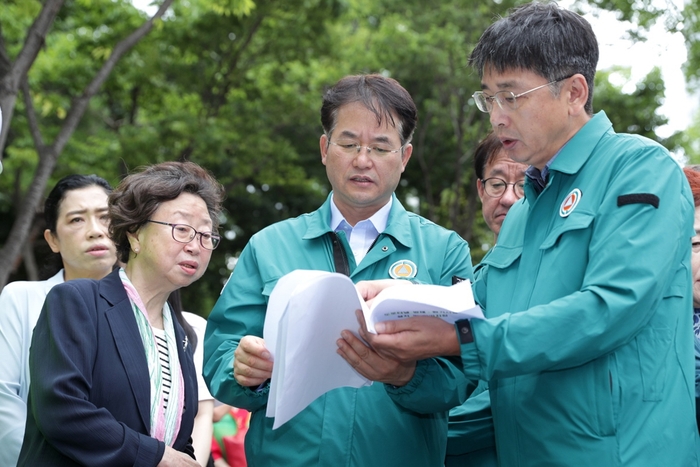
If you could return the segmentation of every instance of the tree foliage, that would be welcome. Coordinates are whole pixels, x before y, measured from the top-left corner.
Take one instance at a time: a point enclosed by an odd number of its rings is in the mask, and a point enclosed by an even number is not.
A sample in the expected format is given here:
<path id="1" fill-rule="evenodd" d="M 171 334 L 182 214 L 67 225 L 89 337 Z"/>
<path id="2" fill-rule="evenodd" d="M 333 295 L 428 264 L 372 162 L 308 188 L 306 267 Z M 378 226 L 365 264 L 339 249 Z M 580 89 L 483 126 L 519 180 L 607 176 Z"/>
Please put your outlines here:
<path id="1" fill-rule="evenodd" d="M 26 39 L 14 60 L 8 55 L 4 38 L 0 43 L 0 62 L 3 73 L 0 77 L 0 103 L 9 120 L 13 115 L 18 92 L 21 88 L 28 128 L 38 159 L 29 187 L 16 204 L 19 209 L 4 246 L 0 250 L 0 264 L 13 264 L 19 255 L 31 226 L 34 211 L 41 201 L 41 193 L 56 165 L 59 157 L 84 115 L 92 98 L 96 94 L 121 58 L 128 51 L 153 28 L 154 21 L 162 16 L 173 0 L 164 0 L 155 14 L 106 50 L 102 47 L 92 48 L 94 60 L 100 64 L 78 93 L 72 95 L 67 110 L 57 111 L 61 122 L 54 134 L 49 130 L 50 140 L 46 139 L 47 132 L 42 129 L 38 113 L 33 101 L 28 72 L 37 59 L 40 48 L 46 41 L 47 34 L 59 12 L 63 7 L 65 0 L 46 0 L 28 30 Z M 9 124 L 4 122 L 0 131 L 0 143 L 7 141 Z M 6 268 L 0 270 L 0 286 L 5 283 L 11 271 Z M 122 4 L 124 0 L 111 2 L 101 1 L 100 6 L 107 8 Z M 102 25 L 93 31 L 93 37 L 97 38 L 109 29 Z M 31 264 L 32 250 L 25 246 L 24 256 L 27 263 Z M 82 0 L 89 3 L 94 0 Z"/>
<path id="2" fill-rule="evenodd" d="M 700 92 L 700 0 L 687 0 L 683 1 L 675 0 L 590 0 L 586 1 L 576 0 L 574 6 L 590 9 L 591 6 L 614 12 L 619 20 L 631 22 L 633 26 L 628 32 L 631 38 L 638 41 L 647 41 L 647 33 L 652 26 L 660 23 L 668 32 L 681 32 L 684 38 L 688 56 L 683 68 L 689 91 L 695 96 L 688 102 L 688 106 L 696 110 L 696 114 L 689 128 L 670 137 L 665 143 L 671 148 L 680 148 L 690 162 L 700 163 L 700 143 L 697 138 L 700 133 L 700 108 L 697 102 L 692 101 Z"/>
<path id="3" fill-rule="evenodd" d="M 472 166 L 472 151 L 490 127 L 487 115 L 478 112 L 470 95 L 480 87 L 477 73 L 467 66 L 467 57 L 486 25 L 520 1 L 474 2 L 466 9 L 463 1 L 447 0 L 428 7 L 418 0 L 178 0 L 145 38 L 120 60 L 93 98 L 64 148 L 47 186 L 68 173 L 96 173 L 116 184 L 122 176 L 140 166 L 167 160 L 193 160 L 210 170 L 226 188 L 227 196 L 222 224 L 223 241 L 203 278 L 183 292 L 185 308 L 207 315 L 236 259 L 252 234 L 270 224 L 317 208 L 330 190 L 319 155 L 319 111 L 323 90 L 348 73 L 379 72 L 397 79 L 412 93 L 419 110 L 419 124 L 413 140 L 414 152 L 397 193 L 405 206 L 457 232 L 470 242 L 477 262 L 493 240 L 482 220 Z M 67 0 L 28 75 L 30 101 L 18 101 L 5 148 L 5 171 L 0 178 L 0 238 L 4 242 L 40 162 L 36 141 L 31 132 L 32 107 L 47 141 L 59 134 L 75 98 L 88 85 L 120 39 L 148 18 L 125 0 Z M 641 133 L 673 148 L 684 143 L 681 136 L 661 141 L 654 130 L 666 122 L 656 114 L 665 90 L 658 69 L 637 84 L 633 94 L 625 94 L 619 84 L 627 71 L 616 69 L 598 73 L 594 107 L 605 109 L 618 130 Z M 41 9 L 40 1 L 17 0 L 0 10 L 0 44 L 11 60 L 19 54 L 28 29 Z M 33 253 L 43 262 L 40 219 L 35 220 L 22 264 L 12 265 L 12 279 L 35 277 L 29 262 Z"/>

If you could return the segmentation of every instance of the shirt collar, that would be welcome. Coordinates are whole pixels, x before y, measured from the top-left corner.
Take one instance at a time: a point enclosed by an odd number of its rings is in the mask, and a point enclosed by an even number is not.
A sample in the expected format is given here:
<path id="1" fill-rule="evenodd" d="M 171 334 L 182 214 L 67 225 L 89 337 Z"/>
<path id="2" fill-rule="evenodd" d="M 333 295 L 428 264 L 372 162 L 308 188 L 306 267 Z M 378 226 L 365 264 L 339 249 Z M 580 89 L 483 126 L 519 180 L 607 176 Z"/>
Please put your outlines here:
<path id="1" fill-rule="evenodd" d="M 372 224 L 378 233 L 382 233 L 386 228 L 393 200 L 393 197 L 390 197 L 389 201 L 373 215 L 368 219 Z M 337 231 L 342 222 L 346 220 L 336 205 L 332 196 L 330 205 L 331 211 L 331 219 L 330 226 L 333 231 Z"/>
<path id="2" fill-rule="evenodd" d="M 529 166 L 526 170 L 525 174 L 535 185 L 538 193 L 542 191 L 546 186 L 548 179 L 549 168 L 554 161 L 559 155 L 568 142 L 556 153 L 550 160 L 549 160 L 541 171 L 533 166 Z"/>

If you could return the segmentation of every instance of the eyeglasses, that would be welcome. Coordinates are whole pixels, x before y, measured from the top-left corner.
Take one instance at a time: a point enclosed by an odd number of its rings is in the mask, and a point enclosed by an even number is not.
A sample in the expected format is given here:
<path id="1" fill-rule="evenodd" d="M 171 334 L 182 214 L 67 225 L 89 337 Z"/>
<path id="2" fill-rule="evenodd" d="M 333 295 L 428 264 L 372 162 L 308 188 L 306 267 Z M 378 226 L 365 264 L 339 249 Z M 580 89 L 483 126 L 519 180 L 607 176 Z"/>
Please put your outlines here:
<path id="1" fill-rule="evenodd" d="M 172 236 L 175 241 L 182 243 L 190 243 L 198 234 L 200 237 L 200 245 L 207 250 L 212 250 L 216 249 L 220 242 L 221 238 L 220 236 L 211 232 L 198 232 L 193 227 L 186 224 L 174 224 L 152 220 L 148 220 L 145 222 L 149 222 L 173 227 L 172 228 Z"/>
<path id="2" fill-rule="evenodd" d="M 513 185 L 513 189 L 515 194 L 518 198 L 522 198 L 524 195 L 524 187 L 525 181 L 523 180 L 513 183 L 508 183 L 504 180 L 496 177 L 492 177 L 481 181 L 484 186 L 484 189 L 487 195 L 495 198 L 499 198 L 504 195 L 509 185 Z"/>
<path id="3" fill-rule="evenodd" d="M 374 154 L 377 156 L 385 156 L 392 153 L 398 153 L 403 149 L 405 145 L 397 149 L 393 149 L 381 144 L 376 144 L 372 146 L 363 146 L 359 144 L 351 142 L 342 142 L 338 143 L 331 141 L 328 142 L 339 148 L 339 152 L 345 155 L 352 156 L 359 154 L 363 148 L 367 150 L 368 157 Z"/>
<path id="4" fill-rule="evenodd" d="M 495 100 L 501 110 L 517 110 L 518 106 L 518 102 L 517 99 L 527 94 L 569 78 L 574 75 L 570 75 L 536 87 L 516 95 L 510 91 L 498 91 L 492 96 L 487 95 L 482 91 L 475 92 L 472 96 L 479 110 L 485 113 L 489 113 L 493 110 L 494 102 Z"/>

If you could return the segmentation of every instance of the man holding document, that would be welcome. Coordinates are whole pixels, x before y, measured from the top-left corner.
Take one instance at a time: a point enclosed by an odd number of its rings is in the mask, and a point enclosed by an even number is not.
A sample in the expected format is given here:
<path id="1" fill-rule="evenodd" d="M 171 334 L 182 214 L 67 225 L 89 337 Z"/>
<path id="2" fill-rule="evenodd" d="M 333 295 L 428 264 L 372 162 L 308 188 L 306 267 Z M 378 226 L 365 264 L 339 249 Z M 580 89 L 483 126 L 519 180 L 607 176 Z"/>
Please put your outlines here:
<path id="1" fill-rule="evenodd" d="M 404 209 L 393 193 L 414 149 L 410 143 L 417 120 L 417 110 L 409 93 L 394 80 L 377 74 L 345 77 L 325 94 L 320 114 L 324 132 L 320 139 L 320 153 L 333 191 L 319 210 L 269 226 L 253 236 L 241 255 L 209 319 L 206 338 L 204 374 L 216 400 L 253 411 L 246 442 L 246 456 L 252 466 L 371 466 L 443 466 L 447 434 L 447 411 L 465 400 L 469 383 L 454 359 L 433 358 L 407 363 L 381 356 L 363 344 L 355 343 L 371 366 L 368 378 L 385 383 L 357 388 L 344 387 L 327 392 L 282 426 L 273 430 L 273 419 L 265 417 L 273 365 L 269 346 L 262 338 L 269 296 L 280 278 L 297 269 L 336 272 L 348 275 L 353 282 L 383 279 L 402 279 L 447 286 L 460 279 L 473 279 L 468 244 L 456 234 Z M 410 381 L 430 381 L 430 384 L 406 384 Z M 395 393 L 397 404 L 388 396 Z"/>
<path id="2" fill-rule="evenodd" d="M 693 348 L 689 239 L 693 234 L 693 200 L 681 169 L 662 146 L 639 136 L 616 133 L 604 112 L 592 113 L 593 83 L 598 57 L 598 43 L 587 20 L 552 3 L 532 3 L 519 7 L 490 26 L 481 37 L 469 59 L 481 76 L 481 90 L 473 95 L 479 110 L 489 113 L 494 130 L 510 159 L 529 164 L 523 199 L 510 208 L 495 245 L 483 260 L 472 290 L 487 319 L 462 320 L 453 326 L 432 318 L 414 318 L 377 324 L 378 335 L 363 334 L 378 352 L 407 362 L 436 355 L 459 355 L 465 376 L 488 380 L 499 467 L 584 466 L 697 466 L 700 449 L 694 413 Z"/>

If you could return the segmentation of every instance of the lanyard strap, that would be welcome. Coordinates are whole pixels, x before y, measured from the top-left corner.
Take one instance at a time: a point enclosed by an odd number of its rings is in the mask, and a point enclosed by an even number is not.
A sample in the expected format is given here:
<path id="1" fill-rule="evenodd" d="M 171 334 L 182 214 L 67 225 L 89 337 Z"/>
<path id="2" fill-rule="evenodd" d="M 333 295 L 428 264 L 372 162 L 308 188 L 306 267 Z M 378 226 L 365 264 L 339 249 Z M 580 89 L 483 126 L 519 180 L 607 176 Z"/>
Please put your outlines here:
<path id="1" fill-rule="evenodd" d="M 333 258 L 336 272 L 343 274 L 350 277 L 350 271 L 348 259 L 345 251 L 338 237 L 337 233 L 331 231 L 330 235 L 333 248 Z"/>

